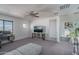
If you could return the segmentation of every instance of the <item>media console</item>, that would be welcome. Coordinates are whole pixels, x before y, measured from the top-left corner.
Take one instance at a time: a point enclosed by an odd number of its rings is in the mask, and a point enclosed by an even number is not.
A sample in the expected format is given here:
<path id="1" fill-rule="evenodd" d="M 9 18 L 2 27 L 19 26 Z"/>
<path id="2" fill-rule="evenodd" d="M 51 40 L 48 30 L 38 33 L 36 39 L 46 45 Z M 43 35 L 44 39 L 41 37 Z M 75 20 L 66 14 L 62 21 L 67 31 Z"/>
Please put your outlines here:
<path id="1" fill-rule="evenodd" d="M 40 40 L 40 38 L 44 40 L 45 40 L 45 33 L 35 32 L 33 33 L 32 34 L 32 38 L 39 38 Z"/>

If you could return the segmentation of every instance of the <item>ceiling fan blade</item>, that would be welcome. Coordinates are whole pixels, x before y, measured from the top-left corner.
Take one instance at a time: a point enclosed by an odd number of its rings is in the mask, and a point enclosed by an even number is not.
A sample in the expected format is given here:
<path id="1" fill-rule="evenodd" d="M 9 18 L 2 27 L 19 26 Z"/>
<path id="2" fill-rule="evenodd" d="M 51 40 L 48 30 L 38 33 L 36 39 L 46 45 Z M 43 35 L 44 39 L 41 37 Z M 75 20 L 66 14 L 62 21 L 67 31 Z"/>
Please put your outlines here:
<path id="1" fill-rule="evenodd" d="M 26 11 L 25 16 L 30 16 L 35 17 L 39 17 L 39 15 L 37 14 L 40 14 L 34 11 L 29 11 L 31 12 Z"/>

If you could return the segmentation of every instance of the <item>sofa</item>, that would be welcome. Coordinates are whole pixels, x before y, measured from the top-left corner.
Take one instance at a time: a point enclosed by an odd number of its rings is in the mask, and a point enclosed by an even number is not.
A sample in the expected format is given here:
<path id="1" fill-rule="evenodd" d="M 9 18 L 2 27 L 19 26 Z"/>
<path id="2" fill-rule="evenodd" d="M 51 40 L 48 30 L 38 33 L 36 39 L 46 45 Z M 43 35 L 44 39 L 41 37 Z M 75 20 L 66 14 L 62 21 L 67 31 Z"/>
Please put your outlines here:
<path id="1" fill-rule="evenodd" d="M 4 55 L 40 55 L 42 51 L 42 46 L 39 45 L 34 43 L 30 43 L 28 44 L 27 44 L 15 49 L 15 50 L 5 53 Z"/>

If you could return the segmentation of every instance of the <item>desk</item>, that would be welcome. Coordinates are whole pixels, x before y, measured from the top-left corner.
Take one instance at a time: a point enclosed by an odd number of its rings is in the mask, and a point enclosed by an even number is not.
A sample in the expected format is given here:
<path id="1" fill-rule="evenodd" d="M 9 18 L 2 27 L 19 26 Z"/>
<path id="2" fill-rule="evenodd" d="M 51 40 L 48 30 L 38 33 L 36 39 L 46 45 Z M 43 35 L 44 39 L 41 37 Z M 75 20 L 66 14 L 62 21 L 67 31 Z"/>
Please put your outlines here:
<path id="1" fill-rule="evenodd" d="M 0 35 L 0 49 L 2 45 L 2 41 L 9 40 L 7 41 L 13 42 L 13 41 L 15 37 L 13 35 L 9 34 L 3 34 L 5 35 Z"/>

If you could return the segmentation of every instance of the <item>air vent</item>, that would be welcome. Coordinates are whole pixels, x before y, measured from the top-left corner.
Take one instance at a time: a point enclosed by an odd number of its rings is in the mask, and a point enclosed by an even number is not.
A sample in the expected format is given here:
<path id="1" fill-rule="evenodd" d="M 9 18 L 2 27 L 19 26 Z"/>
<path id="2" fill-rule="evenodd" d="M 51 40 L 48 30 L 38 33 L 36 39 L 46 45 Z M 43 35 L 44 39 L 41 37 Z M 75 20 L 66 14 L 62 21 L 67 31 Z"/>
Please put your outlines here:
<path id="1" fill-rule="evenodd" d="M 79 11 L 75 12 L 73 13 L 75 14 L 79 14 Z"/>
<path id="2" fill-rule="evenodd" d="M 76 8 L 79 9 L 79 7 Z"/>
<path id="3" fill-rule="evenodd" d="M 65 4 L 61 6 L 60 5 L 60 10 L 65 9 L 70 7 L 70 4 Z"/>

